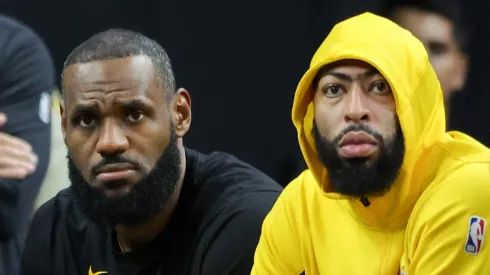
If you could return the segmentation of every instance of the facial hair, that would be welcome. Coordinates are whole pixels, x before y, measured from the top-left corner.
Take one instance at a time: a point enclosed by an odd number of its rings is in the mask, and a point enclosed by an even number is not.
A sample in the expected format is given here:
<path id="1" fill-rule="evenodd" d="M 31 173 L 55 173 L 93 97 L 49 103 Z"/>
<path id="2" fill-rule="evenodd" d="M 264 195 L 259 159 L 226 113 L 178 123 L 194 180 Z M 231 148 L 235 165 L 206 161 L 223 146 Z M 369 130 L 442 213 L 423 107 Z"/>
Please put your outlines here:
<path id="1" fill-rule="evenodd" d="M 384 139 L 382 135 L 374 131 L 364 124 L 354 124 L 347 127 L 332 141 L 322 137 L 315 122 L 312 131 L 315 141 L 316 148 L 319 158 L 323 163 L 328 172 L 329 182 L 333 191 L 348 197 L 359 198 L 370 196 L 381 196 L 390 190 L 399 174 L 400 169 L 402 165 L 405 152 L 404 140 L 401 128 L 398 122 L 395 134 L 391 139 Z M 349 159 L 341 157 L 338 151 L 339 145 L 342 138 L 351 131 L 363 131 L 371 135 L 378 141 L 379 153 L 376 159 L 365 158 Z"/>
<path id="2" fill-rule="evenodd" d="M 175 190 L 181 175 L 181 158 L 174 126 L 172 125 L 169 143 L 152 169 L 137 183 L 133 185 L 131 191 L 127 194 L 123 196 L 114 198 L 106 196 L 103 191 L 96 188 L 91 184 L 85 180 L 81 172 L 75 164 L 70 154 L 67 155 L 68 161 L 69 176 L 71 183 L 71 189 L 75 196 L 77 205 L 83 214 L 88 217 L 96 223 L 101 225 L 108 224 L 112 226 L 118 225 L 135 226 L 143 224 L 149 221 L 164 209 L 170 200 Z M 112 163 L 129 163 L 141 168 L 136 162 L 118 155 L 104 158 L 101 162 L 94 167 Z"/>

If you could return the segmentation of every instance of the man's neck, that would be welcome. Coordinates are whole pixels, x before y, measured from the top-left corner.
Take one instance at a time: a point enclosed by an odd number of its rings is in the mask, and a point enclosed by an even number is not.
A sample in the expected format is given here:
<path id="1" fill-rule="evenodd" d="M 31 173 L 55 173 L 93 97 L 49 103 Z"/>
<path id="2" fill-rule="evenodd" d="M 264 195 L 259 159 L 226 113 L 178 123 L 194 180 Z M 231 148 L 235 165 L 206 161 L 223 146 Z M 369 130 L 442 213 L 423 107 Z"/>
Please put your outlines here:
<path id="1" fill-rule="evenodd" d="M 115 230 L 117 235 L 117 239 L 122 252 L 129 252 L 139 248 L 152 241 L 165 227 L 172 216 L 176 207 L 180 194 L 185 173 L 186 162 L 185 151 L 183 147 L 181 147 L 181 175 L 178 183 L 176 186 L 175 190 L 167 204 L 158 215 L 156 215 L 153 219 L 146 223 L 138 226 L 132 226 L 130 227 L 122 225 L 116 225 Z"/>

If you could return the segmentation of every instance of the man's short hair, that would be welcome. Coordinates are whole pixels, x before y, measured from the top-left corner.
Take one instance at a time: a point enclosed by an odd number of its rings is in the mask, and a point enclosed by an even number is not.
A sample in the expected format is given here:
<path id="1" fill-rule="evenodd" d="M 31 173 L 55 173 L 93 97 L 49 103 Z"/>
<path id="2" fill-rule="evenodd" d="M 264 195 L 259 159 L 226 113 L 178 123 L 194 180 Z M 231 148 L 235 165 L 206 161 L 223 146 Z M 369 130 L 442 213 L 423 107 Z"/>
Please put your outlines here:
<path id="1" fill-rule="evenodd" d="M 171 96 L 176 93 L 176 86 L 174 74 L 170 60 L 166 52 L 160 44 L 140 33 L 128 30 L 120 29 L 111 29 L 94 35 L 74 49 L 69 55 L 66 60 L 63 67 L 62 80 L 65 71 L 68 66 L 75 64 L 130 57 L 131 56 L 143 55 L 149 57 L 155 67 L 158 84 L 165 89 L 167 95 Z"/>
<path id="2" fill-rule="evenodd" d="M 462 52 L 467 53 L 468 51 L 468 36 L 459 2 L 455 0 L 397 0 L 393 1 L 386 1 L 389 3 L 382 12 L 385 17 L 392 19 L 395 9 L 404 7 L 432 13 L 439 15 L 447 19 L 453 23 L 453 30 L 455 38 L 457 41 Z"/>

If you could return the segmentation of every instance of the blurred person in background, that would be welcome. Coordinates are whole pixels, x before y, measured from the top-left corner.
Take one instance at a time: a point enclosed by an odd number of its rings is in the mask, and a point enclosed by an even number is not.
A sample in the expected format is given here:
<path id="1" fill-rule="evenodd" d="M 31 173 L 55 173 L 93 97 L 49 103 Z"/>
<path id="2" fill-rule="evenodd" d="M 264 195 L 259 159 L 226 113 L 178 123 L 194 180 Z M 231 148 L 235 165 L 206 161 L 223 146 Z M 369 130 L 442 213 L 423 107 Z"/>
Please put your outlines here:
<path id="1" fill-rule="evenodd" d="M 463 24 L 461 8 L 458 1 L 452 0 L 419 0 L 409 1 L 405 0 L 397 1 L 389 1 L 385 12 L 386 16 L 402 27 L 408 30 L 423 43 L 429 56 L 430 61 L 434 69 L 441 84 L 444 95 L 444 99 L 446 115 L 448 122 L 451 114 L 451 103 L 454 93 L 461 91 L 465 84 L 468 66 L 468 36 Z"/>
<path id="2" fill-rule="evenodd" d="M 50 95 L 55 86 L 54 66 L 48 51 L 39 37 L 28 27 L 8 17 L 0 16 L 0 274 L 19 274 L 20 257 L 32 212 L 35 199 L 42 183 L 48 165 L 50 153 L 50 110 L 51 102 Z"/>
<path id="3" fill-rule="evenodd" d="M 40 206 L 53 197 L 60 191 L 68 187 L 69 187 L 68 169 L 67 162 L 67 149 L 64 142 L 61 128 L 60 101 L 62 97 L 58 90 L 55 90 L 52 95 L 51 120 L 51 146 L 49 164 L 44 180 L 35 202 L 33 212 L 40 207 Z"/>
<path id="4" fill-rule="evenodd" d="M 74 49 L 65 62 L 62 77 L 61 121 L 63 137 L 68 149 L 68 171 L 71 185 L 39 208 L 33 218 L 22 259 L 23 275 L 107 274 L 159 274 L 248 275 L 251 269 L 262 222 L 282 190 L 281 186 L 260 171 L 228 154 L 217 152 L 206 155 L 183 146 L 183 139 L 190 127 L 192 115 L 190 95 L 184 88 L 177 89 L 173 70 L 167 53 L 157 42 L 141 34 L 125 30 L 110 30 L 95 35 Z"/>
<path id="5" fill-rule="evenodd" d="M 296 90 L 292 113 L 293 122 L 297 129 L 300 146 L 309 168 L 287 186 L 264 221 L 261 238 L 256 251 L 253 275 L 297 275 L 304 271 L 308 275 L 331 274 L 404 274 L 417 275 L 440 274 L 490 274 L 490 251 L 487 224 L 490 219 L 490 149 L 462 132 L 447 132 L 442 90 L 423 44 L 409 32 L 387 19 L 367 12 L 337 24 L 318 49 Z"/>

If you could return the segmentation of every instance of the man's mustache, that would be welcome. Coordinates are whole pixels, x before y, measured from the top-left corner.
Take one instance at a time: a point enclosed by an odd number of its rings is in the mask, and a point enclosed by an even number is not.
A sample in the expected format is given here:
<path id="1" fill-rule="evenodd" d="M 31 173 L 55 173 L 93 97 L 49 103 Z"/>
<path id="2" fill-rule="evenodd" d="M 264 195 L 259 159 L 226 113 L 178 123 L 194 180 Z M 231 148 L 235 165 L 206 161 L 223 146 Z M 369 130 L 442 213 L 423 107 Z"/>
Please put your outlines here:
<path id="1" fill-rule="evenodd" d="M 135 167 L 135 169 L 139 169 L 140 167 L 139 163 L 137 161 L 124 157 L 120 155 L 115 155 L 113 156 L 109 156 L 105 157 L 91 168 L 91 175 L 96 175 L 99 170 L 106 165 L 113 164 L 130 164 L 130 165 Z"/>
<path id="2" fill-rule="evenodd" d="M 333 144 L 339 144 L 344 136 L 348 133 L 351 132 L 361 132 L 359 131 L 365 132 L 370 135 L 374 137 L 378 142 L 379 144 L 383 144 L 383 139 L 382 135 L 377 132 L 373 130 L 368 126 L 364 124 L 351 124 L 342 130 L 340 134 L 334 139 Z"/>

